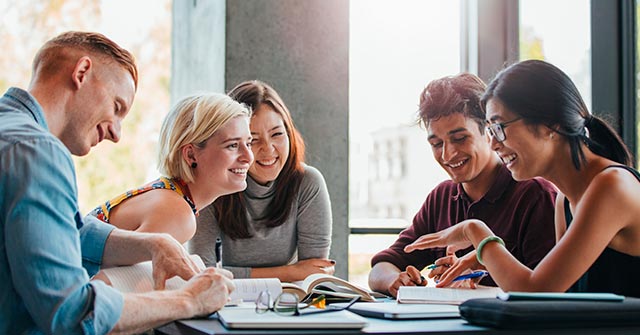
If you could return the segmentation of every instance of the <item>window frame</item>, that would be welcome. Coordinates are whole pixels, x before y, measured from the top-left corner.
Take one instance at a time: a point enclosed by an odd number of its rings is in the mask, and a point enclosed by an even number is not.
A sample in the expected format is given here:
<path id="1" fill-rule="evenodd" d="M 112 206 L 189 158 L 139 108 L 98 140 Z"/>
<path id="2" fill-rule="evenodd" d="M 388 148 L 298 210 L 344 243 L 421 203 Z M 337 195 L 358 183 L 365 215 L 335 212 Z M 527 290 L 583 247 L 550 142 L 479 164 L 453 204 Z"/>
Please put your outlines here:
<path id="1" fill-rule="evenodd" d="M 592 51 L 592 113 L 609 121 L 633 154 L 637 156 L 637 132 L 636 125 L 637 119 L 636 76 L 636 31 L 635 26 L 637 1 L 615 0 L 591 0 L 591 29 Z"/>

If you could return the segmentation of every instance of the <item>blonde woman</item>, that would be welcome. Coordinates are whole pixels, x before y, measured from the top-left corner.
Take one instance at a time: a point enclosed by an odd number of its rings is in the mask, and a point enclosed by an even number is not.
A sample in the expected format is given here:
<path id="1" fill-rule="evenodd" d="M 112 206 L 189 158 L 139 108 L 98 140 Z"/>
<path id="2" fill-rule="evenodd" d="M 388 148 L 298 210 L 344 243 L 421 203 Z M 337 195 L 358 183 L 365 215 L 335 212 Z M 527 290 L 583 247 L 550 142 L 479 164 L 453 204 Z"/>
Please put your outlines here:
<path id="1" fill-rule="evenodd" d="M 304 163 L 304 143 L 292 120 L 291 114 L 278 93 L 270 86 L 263 82 L 255 80 L 241 83 L 229 92 L 229 96 L 251 107 L 253 111 L 250 124 L 255 162 L 249 170 L 248 185 L 245 191 L 221 197 L 205 209 L 198 219 L 198 231 L 189 245 L 191 252 L 200 255 L 207 265 L 213 265 L 217 260 L 215 256 L 215 240 L 220 237 L 222 243 L 221 264 L 238 278 L 276 277 L 283 281 L 299 281 L 314 273 L 334 273 L 334 261 L 328 259 L 330 249 L 332 221 L 330 200 L 324 177 L 317 169 Z"/>
<path id="2" fill-rule="evenodd" d="M 249 125 L 250 111 L 244 106 L 225 95 L 212 93 L 189 96 L 179 101 L 164 120 L 160 135 L 159 166 L 162 177 L 139 188 L 128 191 L 104 203 L 89 214 L 123 229 L 144 232 L 162 232 L 170 234 L 181 243 L 188 241 L 195 233 L 198 210 L 207 206 L 220 196 L 245 190 L 247 172 L 253 160 Z"/>

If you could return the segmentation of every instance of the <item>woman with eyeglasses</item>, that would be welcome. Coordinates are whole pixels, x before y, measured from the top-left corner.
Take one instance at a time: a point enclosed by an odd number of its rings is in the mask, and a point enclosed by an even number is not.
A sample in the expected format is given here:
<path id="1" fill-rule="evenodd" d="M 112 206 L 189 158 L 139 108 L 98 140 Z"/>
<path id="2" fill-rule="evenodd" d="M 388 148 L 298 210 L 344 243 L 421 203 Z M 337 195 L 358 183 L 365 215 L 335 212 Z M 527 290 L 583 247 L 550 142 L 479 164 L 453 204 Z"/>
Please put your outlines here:
<path id="1" fill-rule="evenodd" d="M 484 222 L 472 219 L 464 221 L 444 231 L 424 236 L 405 248 L 406 252 L 450 245 L 456 248 L 475 247 L 479 267 L 486 268 L 504 291 L 539 291 L 610 292 L 628 296 L 640 297 L 640 203 L 640 174 L 631 167 L 631 155 L 619 136 L 600 118 L 590 114 L 577 89 L 568 76 L 556 67 L 543 61 L 531 60 L 515 64 L 500 72 L 488 86 L 481 103 L 486 108 L 487 126 L 493 148 L 499 155 L 517 181 L 540 176 L 554 183 L 561 193 L 557 198 L 555 218 L 557 244 L 532 271 L 520 263 L 504 248 L 504 242 L 491 231 Z M 438 286 L 448 286 L 460 270 L 451 268 L 443 274 Z"/>
<path id="2" fill-rule="evenodd" d="M 321 273 L 333 274 L 335 262 L 328 259 L 331 241 L 332 221 L 330 201 L 325 181 L 321 173 L 314 167 L 304 164 L 304 143 L 293 122 L 290 112 L 277 92 L 270 86 L 260 81 L 247 81 L 238 85 L 229 92 L 229 96 L 253 109 L 250 125 L 252 139 L 252 149 L 255 159 L 248 172 L 246 191 L 218 198 L 213 204 L 202 210 L 197 222 L 197 231 L 189 246 L 192 253 L 199 254 L 207 266 L 216 264 L 215 240 L 221 238 L 221 262 L 223 267 L 234 273 L 235 278 L 251 278 L 274 277 L 287 282 L 304 280 L 310 274 Z"/>

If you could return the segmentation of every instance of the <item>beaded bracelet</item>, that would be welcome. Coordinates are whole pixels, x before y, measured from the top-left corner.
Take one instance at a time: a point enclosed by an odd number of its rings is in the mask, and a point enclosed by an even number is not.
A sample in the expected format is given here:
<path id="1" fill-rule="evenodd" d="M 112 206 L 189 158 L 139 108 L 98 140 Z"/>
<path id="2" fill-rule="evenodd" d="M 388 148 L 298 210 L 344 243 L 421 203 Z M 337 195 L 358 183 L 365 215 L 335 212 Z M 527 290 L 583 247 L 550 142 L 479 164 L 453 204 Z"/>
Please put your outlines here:
<path id="1" fill-rule="evenodd" d="M 504 242 L 500 237 L 496 236 L 488 236 L 481 241 L 476 249 L 476 256 L 479 264 L 484 266 L 484 263 L 483 263 L 481 254 L 484 247 L 487 243 L 492 242 L 496 242 L 502 245 L 502 246 L 506 246 Z"/>

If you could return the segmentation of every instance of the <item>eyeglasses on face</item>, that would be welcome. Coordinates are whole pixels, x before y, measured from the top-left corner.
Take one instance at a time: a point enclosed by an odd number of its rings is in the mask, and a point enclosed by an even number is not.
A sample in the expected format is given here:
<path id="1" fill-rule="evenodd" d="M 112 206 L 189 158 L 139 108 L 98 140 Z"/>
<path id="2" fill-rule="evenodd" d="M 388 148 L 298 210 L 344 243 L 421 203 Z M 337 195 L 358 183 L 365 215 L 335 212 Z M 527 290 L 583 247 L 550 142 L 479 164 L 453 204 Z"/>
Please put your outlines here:
<path id="1" fill-rule="evenodd" d="M 339 308 L 322 309 L 315 309 L 306 311 L 302 311 L 312 306 L 320 306 L 323 308 L 326 300 L 325 296 L 323 295 L 316 297 L 307 303 L 300 303 L 296 294 L 285 292 L 278 295 L 272 303 L 270 291 L 261 291 L 255 303 L 255 313 L 262 314 L 271 311 L 283 316 L 301 316 L 311 314 L 323 313 L 344 310 L 350 307 L 359 300 L 359 297 L 355 297 L 349 301 L 349 303 Z"/>
<path id="2" fill-rule="evenodd" d="M 509 124 L 513 123 L 522 119 L 521 117 L 518 117 L 510 121 L 499 123 L 488 123 L 486 127 L 485 128 L 488 134 L 499 142 L 503 142 L 506 138 L 506 134 L 505 134 L 504 130 Z"/>

